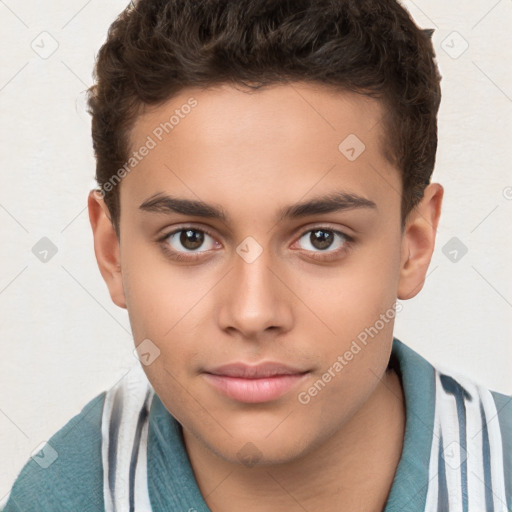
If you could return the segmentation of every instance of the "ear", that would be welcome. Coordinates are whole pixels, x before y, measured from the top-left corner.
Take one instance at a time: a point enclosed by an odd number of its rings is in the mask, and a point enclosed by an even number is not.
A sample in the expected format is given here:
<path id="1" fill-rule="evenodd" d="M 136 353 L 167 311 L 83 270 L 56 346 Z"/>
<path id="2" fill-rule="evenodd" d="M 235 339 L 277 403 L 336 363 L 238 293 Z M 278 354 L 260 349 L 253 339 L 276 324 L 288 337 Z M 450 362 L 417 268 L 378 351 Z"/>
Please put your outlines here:
<path id="1" fill-rule="evenodd" d="M 399 299 L 405 300 L 414 297 L 423 287 L 434 248 L 437 228 L 441 211 L 441 207 L 444 190 L 440 184 L 434 183 L 426 187 L 421 201 L 408 215 L 406 221 L 402 238 L 402 249 L 400 275 L 397 295 Z"/>
<path id="2" fill-rule="evenodd" d="M 102 194 L 96 190 L 91 190 L 88 199 L 88 205 L 89 217 L 93 233 L 95 253 L 100 272 L 107 285 L 113 302 L 118 306 L 122 308 L 126 308 L 126 304 L 122 280 L 120 257 L 120 245 L 111 220 L 108 209 L 104 201 Z"/>

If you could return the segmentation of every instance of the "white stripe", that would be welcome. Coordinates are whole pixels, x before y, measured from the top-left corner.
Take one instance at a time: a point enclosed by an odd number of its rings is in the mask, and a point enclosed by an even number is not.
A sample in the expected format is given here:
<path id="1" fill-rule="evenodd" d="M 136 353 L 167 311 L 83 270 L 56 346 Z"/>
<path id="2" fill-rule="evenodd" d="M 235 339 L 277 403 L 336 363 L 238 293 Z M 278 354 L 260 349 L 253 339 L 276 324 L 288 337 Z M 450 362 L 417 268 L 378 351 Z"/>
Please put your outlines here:
<path id="1" fill-rule="evenodd" d="M 466 423 L 465 428 L 467 440 L 466 455 L 468 486 L 468 508 L 469 512 L 486 510 L 483 447 L 483 427 L 480 409 L 481 402 L 486 415 L 489 438 L 493 498 L 496 512 L 506 512 L 506 501 L 501 433 L 494 401 L 489 390 L 478 385 L 463 376 L 442 372 L 452 378 L 472 396 L 471 402 L 465 399 Z M 443 459 L 446 475 L 449 506 L 450 512 L 462 512 L 461 461 L 458 416 L 455 397 L 444 390 L 440 378 L 440 373 L 435 369 L 435 404 L 434 429 L 429 470 L 429 483 L 425 511 L 436 512 L 439 488 L 438 462 L 439 440 L 442 434 L 444 453 Z"/>
<path id="2" fill-rule="evenodd" d="M 102 418 L 102 451 L 105 512 L 129 512 L 129 476 L 130 464 L 137 424 L 140 412 L 144 406 L 147 392 L 154 393 L 140 365 L 136 364 L 118 383 L 107 392 L 105 400 Z M 109 430 L 111 421 L 113 404 L 117 392 L 122 396 L 123 404 L 120 416 L 119 430 L 117 442 L 115 484 L 115 497 L 113 498 L 109 488 L 108 475 Z M 140 502 L 149 504 L 148 486 L 141 483 L 146 473 L 145 466 L 135 473 L 138 484 L 138 498 Z M 143 449 L 145 454 L 147 450 L 147 430 L 146 428 Z M 144 511 L 151 511 L 151 507 L 140 510 Z M 143 457 L 145 463 L 147 457 Z"/>
<path id="3" fill-rule="evenodd" d="M 507 512 L 504 473 L 503 453 L 501 433 L 497 411 L 494 400 L 489 390 L 472 382 L 465 377 L 457 375 L 456 380 L 470 392 L 473 397 L 477 396 L 478 410 L 481 402 L 486 416 L 489 441 L 492 488 L 495 512 Z M 473 503 L 474 507 L 480 507 L 485 510 L 485 490 L 483 450 L 483 426 L 479 409 L 478 411 L 479 420 L 468 424 L 467 428 L 468 436 L 468 443 L 472 442 L 472 454 L 477 451 L 479 458 L 476 464 L 467 470 L 472 472 L 479 485 L 475 484 L 473 488 L 481 491 L 480 502 Z M 469 510 L 473 510 L 471 500 Z M 481 467 L 481 471 L 477 471 L 477 466 Z"/>
<path id="4" fill-rule="evenodd" d="M 468 510 L 485 510 L 485 506 L 486 502 L 485 497 L 486 493 L 485 489 L 483 449 L 483 427 L 480 409 L 480 400 L 479 391 L 476 385 L 470 381 L 457 378 L 457 380 L 471 396 L 472 400 L 465 400 L 466 418 L 467 456 L 468 503 Z"/>
<path id="5" fill-rule="evenodd" d="M 444 462 L 448 495 L 449 508 L 450 512 L 462 512 L 461 476 L 460 472 L 461 460 L 459 437 L 459 425 L 456 404 L 454 396 L 445 391 L 441 382 L 439 372 L 436 372 L 436 388 L 437 393 L 436 406 L 437 407 L 441 426 L 441 432 L 443 439 L 443 453 L 442 458 Z"/>

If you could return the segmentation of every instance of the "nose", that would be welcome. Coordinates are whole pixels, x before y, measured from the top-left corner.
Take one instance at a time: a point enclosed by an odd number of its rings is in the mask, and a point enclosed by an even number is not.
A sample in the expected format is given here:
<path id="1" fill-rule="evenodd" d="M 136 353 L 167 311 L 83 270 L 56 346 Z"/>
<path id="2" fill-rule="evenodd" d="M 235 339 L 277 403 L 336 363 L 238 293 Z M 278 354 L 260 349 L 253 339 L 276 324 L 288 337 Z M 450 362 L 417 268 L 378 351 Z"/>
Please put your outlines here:
<path id="1" fill-rule="evenodd" d="M 254 340 L 266 335 L 271 331 L 275 331 L 273 335 L 290 330 L 292 322 L 292 306 L 291 302 L 293 295 L 287 286 L 286 277 L 280 273 L 278 265 L 273 265 L 268 251 L 264 250 L 254 261 L 238 255 L 235 256 L 233 267 L 224 280 L 222 292 L 223 297 L 218 314 L 219 325 L 225 331 L 238 332 L 241 337 Z"/>

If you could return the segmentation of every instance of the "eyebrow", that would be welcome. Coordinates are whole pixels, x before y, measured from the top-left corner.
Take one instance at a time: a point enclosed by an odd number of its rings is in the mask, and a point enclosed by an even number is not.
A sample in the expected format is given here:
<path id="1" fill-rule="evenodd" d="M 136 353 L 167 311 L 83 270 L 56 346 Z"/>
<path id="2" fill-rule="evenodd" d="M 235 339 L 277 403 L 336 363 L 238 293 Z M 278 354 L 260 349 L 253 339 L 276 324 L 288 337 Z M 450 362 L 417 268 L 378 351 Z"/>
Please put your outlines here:
<path id="1" fill-rule="evenodd" d="M 312 215 L 357 209 L 369 209 L 378 210 L 375 202 L 355 194 L 342 192 L 336 192 L 330 194 L 285 207 L 278 212 L 278 221 L 301 218 Z M 229 216 L 221 207 L 200 201 L 175 197 L 158 193 L 145 200 L 139 207 L 140 211 L 167 214 L 173 213 L 219 220 L 225 222 L 229 222 Z"/>

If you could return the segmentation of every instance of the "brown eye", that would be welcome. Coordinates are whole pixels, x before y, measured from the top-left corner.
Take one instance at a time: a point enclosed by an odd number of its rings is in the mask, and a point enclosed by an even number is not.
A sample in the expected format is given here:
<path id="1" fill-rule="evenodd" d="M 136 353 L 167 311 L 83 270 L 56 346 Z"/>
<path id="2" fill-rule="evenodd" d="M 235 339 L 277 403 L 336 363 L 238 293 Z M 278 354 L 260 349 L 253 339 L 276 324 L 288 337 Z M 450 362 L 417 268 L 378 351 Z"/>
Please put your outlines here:
<path id="1" fill-rule="evenodd" d="M 338 231 L 330 229 L 320 228 L 316 228 L 303 234 L 299 241 L 300 241 L 304 249 L 316 252 L 326 252 L 327 249 L 333 249 L 333 251 L 341 248 L 350 241 L 349 237 Z"/>
<path id="2" fill-rule="evenodd" d="M 215 246 L 215 242 L 212 237 L 203 231 L 198 229 L 184 228 L 183 229 L 177 230 L 165 237 L 165 242 L 173 252 L 185 254 L 189 252 L 200 252 L 207 251 L 211 249 Z M 197 250 L 202 248 L 202 251 Z"/>
<path id="3" fill-rule="evenodd" d="M 297 243 L 308 253 L 307 256 L 315 260 L 326 262 L 342 258 L 345 254 L 352 246 L 354 239 L 340 231 L 326 227 L 320 227 L 311 229 L 302 234 Z"/>
<path id="4" fill-rule="evenodd" d="M 321 230 L 313 230 L 310 235 L 310 242 L 312 246 L 316 248 L 321 250 L 328 249 L 332 244 L 334 240 L 333 234 L 331 231 Z"/>
<path id="5" fill-rule="evenodd" d="M 204 240 L 204 234 L 198 231 L 194 230 L 183 230 L 180 235 L 179 240 L 183 247 L 189 250 L 194 250 L 198 248 L 203 244 Z"/>

